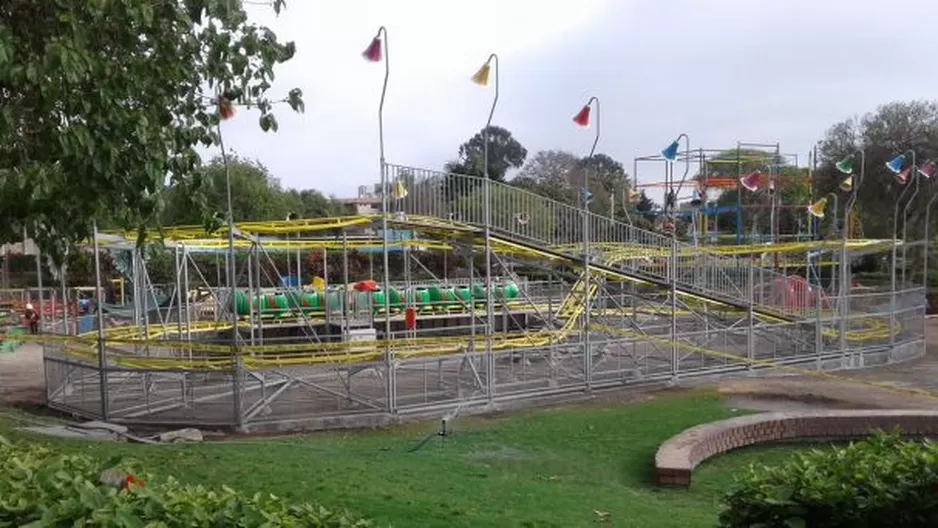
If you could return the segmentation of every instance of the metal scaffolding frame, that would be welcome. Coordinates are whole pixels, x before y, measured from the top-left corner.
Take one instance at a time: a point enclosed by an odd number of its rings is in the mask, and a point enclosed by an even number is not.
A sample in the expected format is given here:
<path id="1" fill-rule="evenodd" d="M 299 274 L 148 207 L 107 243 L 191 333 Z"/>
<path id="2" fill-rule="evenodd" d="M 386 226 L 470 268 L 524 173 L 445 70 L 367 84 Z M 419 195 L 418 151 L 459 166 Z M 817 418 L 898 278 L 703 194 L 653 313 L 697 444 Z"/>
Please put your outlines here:
<path id="1" fill-rule="evenodd" d="M 237 224 L 230 242 L 226 230 L 211 235 L 196 228 L 167 228 L 165 232 L 175 271 L 171 284 L 155 285 L 149 280 L 146 253 L 120 237 L 95 237 L 96 261 L 101 252 L 131 253 L 132 314 L 122 318 L 116 308 L 100 303 L 100 329 L 82 335 L 52 336 L 43 344 L 49 406 L 85 416 L 126 423 L 192 425 L 259 431 L 391 423 L 404 417 L 448 415 L 600 389 L 793 366 L 815 370 L 844 369 L 906 360 L 924 354 L 924 287 L 905 282 L 900 291 L 833 290 L 762 266 L 763 245 L 722 255 L 717 248 L 698 247 L 600 215 L 574 207 L 495 181 L 488 182 L 489 208 L 483 211 L 481 178 L 383 163 L 385 181 L 407 184 L 406 196 L 388 197 L 386 211 L 376 215 Z M 283 279 L 287 267 L 302 276 L 311 274 L 294 254 L 320 252 L 322 282 L 314 286 Z M 811 241 L 774 249 L 802 256 L 842 248 Z M 368 271 L 352 277 L 349 261 L 354 251 L 369 255 Z M 886 251 L 891 245 L 851 240 L 851 251 Z M 584 255 L 582 239 L 588 232 L 590 253 Z M 233 270 L 230 288 L 222 269 Z M 355 289 L 370 282 L 376 292 Z"/>

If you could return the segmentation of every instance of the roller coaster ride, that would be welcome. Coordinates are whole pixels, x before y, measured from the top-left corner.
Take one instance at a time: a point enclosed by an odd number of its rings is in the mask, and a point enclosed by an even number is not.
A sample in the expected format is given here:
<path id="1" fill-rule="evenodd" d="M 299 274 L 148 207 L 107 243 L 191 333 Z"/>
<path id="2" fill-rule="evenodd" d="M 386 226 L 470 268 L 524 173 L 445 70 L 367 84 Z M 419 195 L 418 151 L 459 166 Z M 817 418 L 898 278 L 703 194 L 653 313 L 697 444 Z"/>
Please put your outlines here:
<path id="1" fill-rule="evenodd" d="M 130 260 L 126 276 L 135 303 L 130 313 L 101 309 L 101 329 L 80 335 L 43 335 L 49 405 L 76 414 L 127 423 L 192 424 L 258 430 L 384 423 L 409 415 L 479 409 L 630 384 L 666 382 L 707 375 L 753 372 L 758 361 L 820 369 L 847 368 L 901 360 L 921 354 L 924 341 L 922 288 L 906 284 L 897 294 L 897 310 L 891 311 L 891 292 L 840 289 L 763 266 L 765 253 L 787 255 L 795 264 L 843 249 L 835 240 L 747 246 L 698 246 L 589 212 L 590 278 L 583 273 L 582 210 L 502 183 L 490 182 L 493 213 L 488 231 L 494 275 L 487 278 L 480 264 L 486 236 L 477 177 L 386 165 L 391 183 L 407 177 L 407 195 L 389 200 L 389 213 L 235 224 L 234 256 L 239 275 L 227 279 L 226 228 L 211 234 L 196 226 L 166 228 L 162 244 L 175 254 L 175 284 L 153 285 L 148 280 L 146 256 L 129 233 L 98 234 L 92 247 Z M 321 253 L 323 273 L 309 284 L 290 283 L 276 263 L 278 253 Z M 395 281 L 383 285 L 380 259 L 374 258 L 366 277 L 350 278 L 348 260 L 355 250 L 379 249 L 393 253 Z M 850 257 L 889 250 L 892 241 L 849 240 Z M 215 278 L 204 269 L 206 255 L 219 263 Z M 444 256 L 456 270 L 433 265 L 434 256 Z M 486 306 L 489 296 L 494 307 L 490 318 Z"/>
<path id="2" fill-rule="evenodd" d="M 591 211 L 587 184 L 577 208 L 488 178 L 488 133 L 499 97 L 498 55 L 492 54 L 471 80 L 485 87 L 494 79 L 493 99 L 482 134 L 482 178 L 395 165 L 385 161 L 383 114 L 389 76 L 386 29 L 381 27 L 362 56 L 385 67 L 378 107 L 380 206 L 374 214 L 353 214 L 334 218 L 235 223 L 229 203 L 226 227 L 209 234 L 199 225 L 164 229 L 162 244 L 175 255 L 174 283 L 154 286 L 149 279 L 147 253 L 130 233 L 96 234 L 90 245 L 97 264 L 103 251 L 112 254 L 132 288 L 130 311 L 98 303 L 95 331 L 71 334 L 63 311 L 62 334 L 42 334 L 49 406 L 80 415 L 123 423 L 215 427 L 254 431 L 386 424 L 410 416 L 442 416 L 638 384 L 675 383 L 688 378 L 731 373 L 746 374 L 781 365 L 823 370 L 850 368 L 904 360 L 924 354 L 924 288 L 903 279 L 885 291 L 852 288 L 850 261 L 866 253 L 893 252 L 900 242 L 892 240 L 801 240 L 743 245 L 739 228 L 734 246 L 705 246 L 671 233 L 656 232 Z M 706 158 L 704 149 L 692 150 L 684 133 L 652 161 L 663 162 L 669 191 L 675 186 L 675 161 L 684 161 L 686 179 L 691 157 Z M 599 139 L 599 98 L 591 97 L 573 121 L 587 128 L 595 115 L 591 159 Z M 357 250 L 369 255 L 368 275 L 354 277 L 348 259 Z M 296 256 L 296 278 L 317 277 L 308 284 L 284 278 L 283 267 Z M 321 254 L 316 270 L 303 268 L 300 253 Z M 819 263 L 839 261 L 838 273 L 824 277 Z M 683 178 L 664 217 L 675 227 L 674 206 Z M 215 259 L 215 274 L 205 267 L 205 255 Z M 780 272 L 787 266 L 805 271 L 801 276 Z M 862 181 L 863 157 L 853 194 Z"/>

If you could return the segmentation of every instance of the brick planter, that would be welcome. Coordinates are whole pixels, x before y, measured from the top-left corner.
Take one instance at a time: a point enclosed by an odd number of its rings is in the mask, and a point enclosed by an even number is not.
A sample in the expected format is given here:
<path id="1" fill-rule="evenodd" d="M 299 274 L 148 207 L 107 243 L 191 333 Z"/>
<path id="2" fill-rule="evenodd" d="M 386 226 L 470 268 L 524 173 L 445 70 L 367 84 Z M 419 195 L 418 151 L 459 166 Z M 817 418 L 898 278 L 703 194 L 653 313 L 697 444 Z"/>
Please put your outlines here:
<path id="1" fill-rule="evenodd" d="M 690 487 L 693 468 L 708 458 L 738 448 L 755 444 L 797 440 L 847 440 L 865 437 L 878 430 L 890 430 L 897 427 L 906 435 L 919 437 L 928 436 L 938 436 L 938 411 L 910 410 L 840 410 L 834 411 L 762 413 L 703 424 L 686 430 L 664 442 L 658 449 L 655 460 L 658 485 Z"/>

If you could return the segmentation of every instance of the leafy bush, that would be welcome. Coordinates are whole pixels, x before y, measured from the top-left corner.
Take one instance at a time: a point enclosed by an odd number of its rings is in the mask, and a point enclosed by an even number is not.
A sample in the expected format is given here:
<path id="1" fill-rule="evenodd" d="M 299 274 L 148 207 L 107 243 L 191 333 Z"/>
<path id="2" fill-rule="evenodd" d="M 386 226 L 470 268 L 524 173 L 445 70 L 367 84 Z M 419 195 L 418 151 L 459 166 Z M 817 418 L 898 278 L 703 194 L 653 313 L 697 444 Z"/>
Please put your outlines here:
<path id="1" fill-rule="evenodd" d="M 122 462 L 114 469 L 89 456 L 58 454 L 42 446 L 11 442 L 0 436 L 0 528 L 26 526 L 93 526 L 162 528 L 190 526 L 247 527 L 269 526 L 335 528 L 372 526 L 370 522 L 309 504 L 291 505 L 276 496 L 260 493 L 247 497 L 227 487 L 212 489 L 199 485 L 183 484 L 172 478 L 160 478 L 144 473 L 135 461 Z"/>
<path id="2" fill-rule="evenodd" d="M 817 528 L 840 527 L 911 527 L 938 526 L 938 446 L 929 442 L 903 441 L 897 431 L 890 434 L 879 433 L 866 440 L 846 446 L 797 454 L 789 463 L 776 467 L 751 467 L 737 479 L 736 487 L 723 498 L 725 508 L 720 517 L 721 526 L 731 528 L 745 527 L 750 528 L 802 527 Z"/>

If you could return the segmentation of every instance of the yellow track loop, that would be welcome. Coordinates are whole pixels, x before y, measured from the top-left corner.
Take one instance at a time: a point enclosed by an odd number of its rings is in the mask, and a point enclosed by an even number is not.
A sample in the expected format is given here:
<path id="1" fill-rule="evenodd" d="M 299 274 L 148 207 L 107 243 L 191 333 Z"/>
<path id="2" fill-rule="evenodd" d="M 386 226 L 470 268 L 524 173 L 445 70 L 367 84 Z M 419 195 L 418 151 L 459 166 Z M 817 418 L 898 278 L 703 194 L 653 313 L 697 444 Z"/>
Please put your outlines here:
<path id="1" fill-rule="evenodd" d="M 258 345 L 237 347 L 236 353 L 241 354 L 243 365 L 258 368 L 264 367 L 363 362 L 381 360 L 389 347 L 399 359 L 437 356 L 465 352 L 470 344 L 469 336 L 400 339 L 364 344 L 343 342 L 331 343 L 306 343 L 282 345 Z M 130 335 L 122 339 L 119 333 L 107 339 L 108 344 L 165 349 L 175 349 L 181 352 L 210 354 L 208 358 L 187 359 L 183 357 L 157 358 L 125 353 L 111 353 L 112 359 L 123 366 L 152 369 L 226 369 L 232 366 L 230 356 L 234 352 L 231 346 L 178 340 L 152 339 L 164 333 L 158 329 L 151 329 L 150 338 L 143 340 L 132 337 L 137 327 L 125 327 Z M 561 305 L 561 311 L 567 316 L 564 326 L 557 330 L 543 330 L 512 334 L 499 334 L 492 336 L 492 349 L 534 348 L 562 342 L 576 328 L 576 324 L 585 307 L 582 292 L 582 278 Z M 888 337 L 888 325 L 878 321 L 872 321 L 875 326 L 862 331 L 849 331 L 847 337 L 851 341 L 866 341 Z M 85 347 L 65 346 L 70 356 L 87 360 L 95 360 L 96 338 L 86 334 L 80 338 Z M 214 331 L 225 327 L 214 322 L 199 322 L 194 325 L 196 331 Z M 824 330 L 824 336 L 835 337 L 839 334 L 833 330 Z M 589 295 L 595 295 L 598 288 L 594 283 Z M 223 357 L 210 357 L 220 353 Z"/>
<path id="2" fill-rule="evenodd" d="M 280 251 L 321 249 L 340 250 L 347 248 L 351 250 L 379 250 L 383 248 L 383 242 L 379 239 L 349 239 L 346 244 L 340 239 L 302 239 L 298 240 L 262 240 L 264 249 Z M 405 247 L 423 250 L 452 251 L 452 245 L 429 239 L 413 240 L 389 241 L 388 248 L 395 249 Z M 182 244 L 193 250 L 214 251 L 226 250 L 228 246 L 228 241 L 216 239 L 188 239 Z M 236 249 L 247 250 L 252 247 L 252 242 L 238 238 L 234 243 Z"/>
<path id="3" fill-rule="evenodd" d="M 306 233 L 320 233 L 341 228 L 370 225 L 382 218 L 381 214 L 284 221 L 236 223 L 236 228 L 245 234 L 254 235 L 276 235 Z M 739 256 L 768 253 L 801 253 L 813 250 L 836 251 L 842 248 L 842 241 L 787 242 L 772 244 L 728 245 L 708 245 L 702 250 L 710 254 Z M 443 238 L 451 237 L 455 233 L 477 233 L 480 229 L 468 224 L 444 220 L 434 217 L 411 215 L 399 218 L 394 215 L 388 215 L 389 224 L 402 229 L 435 234 Z M 206 233 L 201 225 L 164 227 L 163 234 L 165 240 L 202 249 L 222 249 L 227 247 L 227 229 L 225 225 L 212 234 Z M 334 239 L 287 241 L 264 240 L 264 246 L 279 249 L 330 248 L 341 249 L 342 240 Z M 670 256 L 670 249 L 650 249 L 644 246 L 603 242 L 597 242 L 592 246 L 606 250 L 643 251 L 639 258 L 652 258 Z M 848 251 L 871 250 L 884 250 L 892 247 L 893 240 L 854 239 L 847 242 Z M 392 245 L 410 245 L 435 249 L 451 249 L 449 245 L 427 240 L 392 241 Z M 349 247 L 377 248 L 383 246 L 380 238 L 363 240 L 349 240 Z M 685 247 L 677 255 L 690 256 L 702 251 L 695 248 Z M 128 232 L 113 232 L 129 241 L 136 240 L 136 234 Z M 578 249 L 578 245 L 567 244 L 549 247 L 556 250 Z M 250 241 L 238 240 L 238 247 L 250 247 Z"/>
<path id="4" fill-rule="evenodd" d="M 169 334 L 180 334 L 178 325 L 153 325 L 145 338 L 140 340 L 141 327 L 118 327 L 105 330 L 108 345 L 132 346 L 141 352 L 135 353 L 112 350 L 108 357 L 122 366 L 152 369 L 231 369 L 233 354 L 240 354 L 244 366 L 255 367 L 364 362 L 383 359 L 386 349 L 393 349 L 397 358 L 437 356 L 466 351 L 470 344 L 469 336 L 425 337 L 366 343 L 310 343 L 279 345 L 232 346 L 162 338 Z M 582 276 L 561 304 L 558 316 L 566 321 L 560 329 L 532 331 L 515 334 L 499 334 L 492 336 L 492 349 L 533 348 L 561 342 L 574 330 L 585 308 L 585 295 L 594 296 L 599 287 L 592 283 L 587 292 Z M 347 227 L 370 225 L 382 215 L 368 215 L 292 221 L 239 223 L 236 227 L 246 234 L 267 235 L 322 232 Z M 480 229 L 470 225 L 441 220 L 434 217 L 410 216 L 402 219 L 389 215 L 389 222 L 392 226 L 434 235 L 442 239 L 464 236 L 472 237 L 477 246 Z M 201 226 L 182 226 L 163 230 L 166 239 L 199 249 L 223 249 L 227 245 L 225 229 L 208 236 Z M 841 248 L 839 241 L 742 246 L 707 246 L 707 253 L 739 255 L 771 252 L 790 253 L 823 247 Z M 593 245 L 606 251 L 604 262 L 608 266 L 625 260 L 668 257 L 670 250 L 623 244 L 600 243 Z M 96 359 L 97 336 L 93 333 L 78 336 L 28 336 L 29 340 L 61 342 L 66 353 L 73 357 L 88 360 Z M 575 258 L 512 242 L 496 236 L 492 241 L 493 251 L 543 260 L 566 262 L 576 267 L 579 263 Z M 344 248 L 342 240 L 325 238 L 304 241 L 266 240 L 262 244 L 273 249 L 328 248 Z M 872 326 L 860 331 L 849 331 L 847 337 L 850 341 L 881 339 L 888 336 L 888 325 L 874 320 Z M 444 242 L 420 239 L 391 242 L 392 247 L 406 246 L 450 251 L 451 246 Z M 739 313 L 739 308 L 723 302 L 689 293 L 678 291 L 688 304 L 710 304 Z M 592 274 L 614 280 L 659 286 L 623 272 L 595 269 Z M 182 332 L 201 333 L 230 329 L 230 323 L 193 322 Z M 379 239 L 352 239 L 347 242 L 350 248 L 380 248 L 384 243 Z M 147 357 L 140 348 L 176 349 L 177 357 Z M 849 241 L 850 249 L 877 247 L 891 241 Z M 760 307 L 759 319 L 776 322 L 788 322 L 782 313 L 775 317 L 764 307 Z M 667 309 L 643 309 L 638 312 L 670 315 Z M 554 251 L 576 249 L 580 246 L 567 245 L 553 247 Z M 698 252 L 692 248 L 680 251 L 679 256 L 693 255 Z M 250 241 L 237 240 L 238 247 L 250 247 Z M 824 336 L 838 336 L 835 330 L 824 330 Z M 185 358 L 194 352 L 206 357 Z M 275 326 L 277 322 L 266 322 L 267 326 Z"/>
<path id="5" fill-rule="evenodd" d="M 737 256 L 782 253 L 805 253 L 809 251 L 819 251 L 826 252 L 842 250 L 842 241 L 812 241 L 810 242 L 789 242 L 773 244 L 723 245 L 711 245 L 703 246 L 699 249 L 685 246 L 676 255 L 682 257 L 694 256 L 702 253 L 726 256 Z M 615 243 L 593 243 L 592 247 L 606 251 L 612 251 L 621 250 L 631 252 L 638 251 L 642 253 L 638 258 L 663 258 L 670 257 L 671 251 L 667 248 L 650 248 L 643 246 Z M 886 250 L 892 247 L 891 240 L 848 240 L 847 247 L 848 251 L 877 250 Z M 576 250 L 581 246 L 572 244 L 557 246 L 551 246 L 550 249 L 563 250 Z"/>
<path id="6" fill-rule="evenodd" d="M 333 343 L 238 347 L 236 352 L 242 355 L 242 364 L 253 368 L 374 361 L 384 358 L 385 349 L 392 348 L 399 359 L 444 355 L 465 352 L 470 343 L 468 337 L 431 337 L 427 338 L 400 339 L 368 344 Z M 189 359 L 182 357 L 149 357 L 118 351 L 110 351 L 110 358 L 121 366 L 157 370 L 230 369 L 233 365 L 230 355 L 234 352 L 230 346 L 165 340 L 109 340 L 110 344 L 134 345 L 142 349 L 148 345 L 160 349 L 178 349 L 180 353 L 191 352 L 208 353 L 208 356 Z M 501 334 L 492 336 L 492 348 L 497 351 L 515 348 L 535 348 L 557 343 L 565 339 L 576 326 L 576 321 L 583 310 L 583 303 L 576 303 L 580 308 L 574 311 L 561 329 L 552 331 L 544 330 L 512 335 Z M 89 336 L 23 336 L 27 340 L 60 342 L 68 356 L 88 361 L 96 360 L 96 339 Z M 853 342 L 888 338 L 888 324 L 874 320 L 875 326 L 866 330 L 848 333 L 848 339 Z M 669 339 L 662 339 L 603 325 L 590 325 L 595 329 L 614 335 L 624 335 L 669 343 Z M 824 330 L 825 337 L 835 337 L 839 334 L 833 330 Z M 720 353 L 726 357 L 737 358 L 733 354 Z M 222 355 L 212 357 L 212 353 Z"/>

